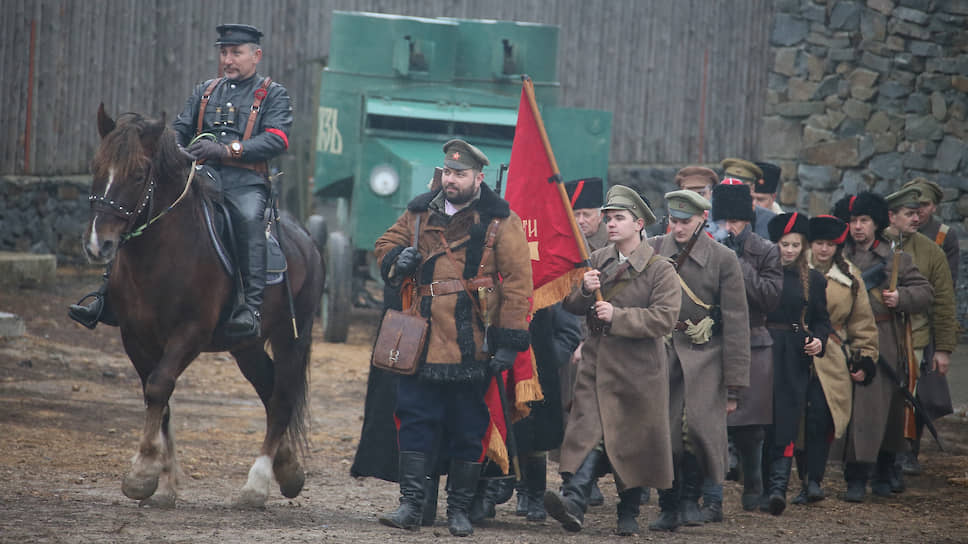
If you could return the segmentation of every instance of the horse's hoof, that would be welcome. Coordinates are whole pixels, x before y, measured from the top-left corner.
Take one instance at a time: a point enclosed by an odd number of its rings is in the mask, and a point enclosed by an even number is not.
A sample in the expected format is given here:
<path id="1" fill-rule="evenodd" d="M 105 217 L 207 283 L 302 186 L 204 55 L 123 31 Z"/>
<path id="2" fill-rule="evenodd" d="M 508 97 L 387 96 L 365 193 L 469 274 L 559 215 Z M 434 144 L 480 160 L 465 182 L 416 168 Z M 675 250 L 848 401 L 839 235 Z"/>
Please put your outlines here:
<path id="1" fill-rule="evenodd" d="M 142 500 L 147 499 L 153 495 L 158 487 L 159 478 L 157 476 L 146 478 L 133 476 L 129 474 L 124 477 L 122 484 L 122 491 L 125 496 L 131 499 L 138 500 Z"/>
<path id="2" fill-rule="evenodd" d="M 147 507 L 163 509 L 173 509 L 176 505 L 176 496 L 173 494 L 165 494 L 159 493 L 139 501 L 139 507 Z"/>
<path id="3" fill-rule="evenodd" d="M 284 497 L 292 499 L 299 495 L 305 483 L 305 474 L 301 467 L 296 466 L 294 470 L 287 471 L 284 478 L 280 478 L 279 474 L 275 475 L 279 483 L 279 488 L 281 493 Z"/>
<path id="4" fill-rule="evenodd" d="M 243 488 L 238 498 L 234 501 L 233 506 L 237 508 L 250 509 L 254 508 L 257 509 L 264 508 L 267 500 L 267 494 L 248 488 Z"/>

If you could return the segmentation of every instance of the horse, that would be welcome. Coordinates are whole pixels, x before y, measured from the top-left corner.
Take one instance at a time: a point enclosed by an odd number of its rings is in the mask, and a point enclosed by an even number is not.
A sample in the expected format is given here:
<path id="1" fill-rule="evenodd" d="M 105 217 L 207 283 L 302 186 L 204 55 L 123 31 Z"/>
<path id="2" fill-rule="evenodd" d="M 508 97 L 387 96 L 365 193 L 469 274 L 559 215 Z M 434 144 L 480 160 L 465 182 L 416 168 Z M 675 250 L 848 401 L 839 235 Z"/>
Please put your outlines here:
<path id="1" fill-rule="evenodd" d="M 325 279 L 322 259 L 308 232 L 286 213 L 277 224 L 278 237 L 287 259 L 287 281 L 265 288 L 262 329 L 260 338 L 232 339 L 221 334 L 218 328 L 238 282 L 226 272 L 206 231 L 205 209 L 219 194 L 200 182 L 192 183 L 194 168 L 191 158 L 177 145 L 175 134 L 162 119 L 151 119 L 136 113 L 122 113 L 115 122 L 100 104 L 96 121 L 101 139 L 92 162 L 91 213 L 82 244 L 91 263 L 111 263 L 106 295 L 117 319 L 125 351 L 140 377 L 145 408 L 144 429 L 130 469 L 123 479 L 121 492 L 143 504 L 173 508 L 177 497 L 178 470 L 169 402 L 178 378 L 201 352 L 229 351 L 265 406 L 267 425 L 261 449 L 234 504 L 240 507 L 264 507 L 274 477 L 283 496 L 294 499 L 304 486 L 305 474 L 298 459 L 307 447 L 308 389 L 311 329 Z"/>

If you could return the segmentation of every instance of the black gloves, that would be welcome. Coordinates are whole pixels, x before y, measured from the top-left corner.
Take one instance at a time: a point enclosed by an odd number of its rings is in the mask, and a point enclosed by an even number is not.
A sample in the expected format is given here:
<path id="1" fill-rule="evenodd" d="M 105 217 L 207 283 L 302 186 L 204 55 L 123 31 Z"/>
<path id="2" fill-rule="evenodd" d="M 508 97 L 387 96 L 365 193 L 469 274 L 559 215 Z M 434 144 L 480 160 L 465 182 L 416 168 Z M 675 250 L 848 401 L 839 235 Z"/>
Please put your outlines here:
<path id="1" fill-rule="evenodd" d="M 416 248 L 412 247 L 407 247 L 400 252 L 396 259 L 395 264 L 394 277 L 401 278 L 413 274 L 422 260 L 422 256 Z"/>
<path id="2" fill-rule="evenodd" d="M 189 146 L 187 151 L 198 160 L 221 160 L 229 157 L 229 153 L 228 148 L 224 145 L 208 139 L 200 139 Z"/>
<path id="3" fill-rule="evenodd" d="M 498 348 L 498 350 L 490 361 L 489 364 L 491 371 L 496 374 L 503 371 L 511 369 L 518 353 L 508 348 Z"/>
<path id="4" fill-rule="evenodd" d="M 195 161 L 196 157 L 192 154 L 187 151 L 182 145 L 178 144 L 177 146 L 179 154 L 186 160 L 190 162 Z"/>

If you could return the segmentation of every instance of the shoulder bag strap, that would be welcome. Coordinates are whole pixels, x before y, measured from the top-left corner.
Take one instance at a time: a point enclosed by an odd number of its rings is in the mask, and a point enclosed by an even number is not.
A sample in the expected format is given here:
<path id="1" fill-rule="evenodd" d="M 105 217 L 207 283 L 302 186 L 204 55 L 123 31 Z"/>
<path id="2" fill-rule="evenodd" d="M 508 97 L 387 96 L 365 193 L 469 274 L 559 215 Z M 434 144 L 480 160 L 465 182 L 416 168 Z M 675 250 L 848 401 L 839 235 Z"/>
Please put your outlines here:
<path id="1" fill-rule="evenodd" d="M 948 225 L 942 224 L 939 228 L 939 230 L 936 236 L 935 241 L 938 246 L 943 246 L 944 243 L 949 230 Z"/>

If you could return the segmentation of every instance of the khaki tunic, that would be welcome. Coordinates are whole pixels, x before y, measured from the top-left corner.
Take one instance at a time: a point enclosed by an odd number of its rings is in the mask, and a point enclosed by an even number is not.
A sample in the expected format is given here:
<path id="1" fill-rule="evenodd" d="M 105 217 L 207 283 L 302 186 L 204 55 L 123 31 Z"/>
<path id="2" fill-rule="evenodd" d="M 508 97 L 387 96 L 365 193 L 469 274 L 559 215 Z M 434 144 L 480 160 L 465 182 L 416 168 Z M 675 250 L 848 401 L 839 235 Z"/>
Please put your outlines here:
<path id="1" fill-rule="evenodd" d="M 930 308 L 927 312 L 911 315 L 914 347 L 919 350 L 928 345 L 933 338 L 936 351 L 953 352 L 958 342 L 958 323 L 955 317 L 955 294 L 949 267 L 943 250 L 932 240 L 920 233 L 904 236 L 901 249 L 912 257 L 915 265 L 920 273 L 928 279 L 934 290 L 934 297 Z M 889 228 L 883 232 L 889 240 L 896 240 L 896 230 Z"/>
<path id="2" fill-rule="evenodd" d="M 706 476 L 718 482 L 724 479 L 726 470 L 727 448 L 726 415 L 727 388 L 745 388 L 749 382 L 750 347 L 747 299 L 742 272 L 735 252 L 717 243 L 703 232 L 678 271 L 684 282 L 703 303 L 720 305 L 722 313 L 722 331 L 703 344 L 695 345 L 684 332 L 676 331 L 668 344 L 671 376 L 670 391 L 670 411 L 673 449 L 677 455 L 684 450 L 684 439 L 688 440 L 690 451 L 697 456 Z M 680 289 L 681 305 L 678 320 L 696 323 L 709 314 Z M 650 240 L 662 256 L 673 257 L 680 249 L 672 235 L 664 235 Z M 687 436 L 683 436 L 683 413 L 686 417 Z"/>
<path id="3" fill-rule="evenodd" d="M 878 343 L 877 329 L 860 269 L 848 262 L 850 273 L 854 280 L 842 272 L 835 262 L 825 274 L 827 279 L 826 298 L 830 321 L 835 333 L 829 336 L 824 356 L 813 358 L 813 363 L 833 419 L 835 439 L 843 436 L 850 421 L 854 387 L 848 368 L 848 362 L 842 347 L 846 345 L 851 353 L 857 353 L 876 361 L 878 354 Z M 857 293 L 853 296 L 851 287 L 857 281 Z"/>
<path id="4" fill-rule="evenodd" d="M 897 386 L 879 369 L 873 381 L 869 386 L 855 388 L 851 423 L 847 438 L 847 461 L 875 462 L 879 451 L 898 452 L 905 451 L 906 443 L 903 437 L 903 399 Z M 899 338 L 895 335 L 891 317 L 894 313 L 883 304 L 881 292 L 889 287 L 892 258 L 892 251 L 887 243 L 879 241 L 869 250 L 859 250 L 848 240 L 844 253 L 845 257 L 863 271 L 883 262 L 887 262 L 886 275 L 880 285 L 872 287 L 868 292 L 871 309 L 877 323 L 879 355 L 893 368 L 899 377 L 906 376 L 906 366 L 898 359 Z M 898 271 L 898 281 L 899 301 L 897 311 L 910 314 L 928 311 L 933 297 L 933 290 L 927 279 L 917 271 L 909 254 L 901 253 Z"/>
<path id="5" fill-rule="evenodd" d="M 617 279 L 631 278 L 633 269 L 636 275 L 610 298 L 615 310 L 608 334 L 588 336 L 583 344 L 571 413 L 561 450 L 561 472 L 574 473 L 592 450 L 602 442 L 615 475 L 626 488 L 642 486 L 666 489 L 673 485 L 673 468 L 669 421 L 669 370 L 663 338 L 672 331 L 679 313 L 681 300 L 678 278 L 672 264 L 666 259 L 658 259 L 646 266 L 654 253 L 650 245 L 643 241 L 629 256 L 630 268 Z M 607 293 L 615 280 L 611 278 L 618 267 L 618 252 L 612 244 L 591 254 L 591 265 L 603 273 L 603 293 Z M 583 316 L 595 300 L 594 295 L 584 296 L 580 287 L 564 299 L 564 309 Z"/>

